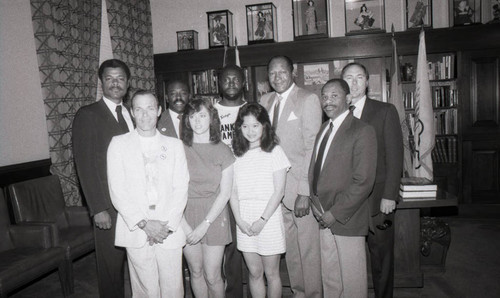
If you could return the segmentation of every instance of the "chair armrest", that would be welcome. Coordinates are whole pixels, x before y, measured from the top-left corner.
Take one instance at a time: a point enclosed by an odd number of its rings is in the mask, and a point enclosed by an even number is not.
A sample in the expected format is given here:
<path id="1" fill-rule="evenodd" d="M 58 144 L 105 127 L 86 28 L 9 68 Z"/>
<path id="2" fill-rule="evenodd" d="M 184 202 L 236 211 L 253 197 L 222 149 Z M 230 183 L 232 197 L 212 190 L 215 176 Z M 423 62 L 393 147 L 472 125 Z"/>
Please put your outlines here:
<path id="1" fill-rule="evenodd" d="M 69 206 L 65 208 L 66 217 L 71 227 L 72 226 L 92 226 L 92 221 L 88 211 L 86 207 L 76 206 Z"/>
<path id="2" fill-rule="evenodd" d="M 51 227 L 47 225 L 37 225 L 24 224 L 20 225 L 12 225 L 9 227 L 9 231 L 13 245 L 16 247 L 36 247 L 49 248 L 54 246 L 53 240 L 51 236 Z"/>
<path id="3" fill-rule="evenodd" d="M 47 227 L 49 231 L 51 242 L 51 246 L 59 246 L 60 239 L 59 234 L 58 225 L 54 222 L 22 222 L 15 225 L 21 227 L 26 226 L 30 227 L 31 226 L 35 227 L 36 226 Z"/>

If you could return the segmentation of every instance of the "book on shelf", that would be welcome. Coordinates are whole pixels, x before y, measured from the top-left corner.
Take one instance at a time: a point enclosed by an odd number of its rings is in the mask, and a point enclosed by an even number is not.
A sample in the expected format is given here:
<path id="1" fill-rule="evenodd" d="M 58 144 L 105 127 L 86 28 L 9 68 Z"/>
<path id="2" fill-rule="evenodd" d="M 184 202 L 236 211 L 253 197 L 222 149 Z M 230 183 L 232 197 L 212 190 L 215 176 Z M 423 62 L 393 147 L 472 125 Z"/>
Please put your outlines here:
<path id="1" fill-rule="evenodd" d="M 405 191 L 437 191 L 437 185 L 432 183 L 433 182 L 426 178 L 420 177 L 402 177 L 401 180 L 400 186 L 400 190 Z"/>
<path id="2" fill-rule="evenodd" d="M 404 191 L 400 190 L 399 193 L 399 194 L 403 199 L 408 198 L 436 198 L 437 194 L 437 191 Z"/>
<path id="3" fill-rule="evenodd" d="M 408 198 L 402 198 L 402 201 L 405 202 L 423 201 L 429 201 L 436 200 L 436 197 L 422 197 L 414 198 L 410 198 L 406 197 Z"/>

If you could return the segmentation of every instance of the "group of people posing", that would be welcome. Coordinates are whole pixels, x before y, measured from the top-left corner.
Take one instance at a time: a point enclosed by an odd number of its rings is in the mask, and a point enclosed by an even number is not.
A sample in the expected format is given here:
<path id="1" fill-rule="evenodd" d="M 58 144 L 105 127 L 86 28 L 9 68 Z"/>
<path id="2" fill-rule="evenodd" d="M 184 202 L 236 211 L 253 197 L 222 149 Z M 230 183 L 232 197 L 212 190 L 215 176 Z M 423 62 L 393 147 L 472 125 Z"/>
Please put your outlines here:
<path id="1" fill-rule="evenodd" d="M 103 99 L 82 108 L 76 114 L 73 124 L 73 151 L 82 190 L 94 222 L 99 291 L 101 297 L 124 297 L 124 258 L 127 257 L 133 297 L 184 297 L 182 262 L 183 255 L 188 265 L 192 291 L 195 297 L 243 297 L 242 259 L 248 268 L 249 289 L 252 297 L 282 297 L 280 259 L 284 252 L 293 297 L 367 297 L 367 265 L 365 245 L 368 241 L 376 297 L 392 297 L 394 273 L 394 214 L 402 169 L 403 149 L 399 119 L 394 106 L 367 98 L 369 74 L 363 65 L 354 62 L 345 66 L 340 79 L 332 79 L 323 86 L 320 97 L 293 83 L 293 63 L 287 56 L 275 56 L 268 62 L 268 79 L 274 91 L 263 96 L 259 103 L 244 99 L 245 76 L 242 68 L 232 65 L 224 67 L 219 75 L 222 98 L 214 104 L 207 100 L 192 98 L 187 84 L 176 79 L 166 85 L 167 110 L 163 111 L 155 94 L 145 90 L 134 92 L 128 108 L 122 103 L 129 87 L 130 71 L 125 62 L 115 59 L 104 61 L 98 70 L 103 89 Z M 323 111 L 329 119 L 322 124 Z"/>

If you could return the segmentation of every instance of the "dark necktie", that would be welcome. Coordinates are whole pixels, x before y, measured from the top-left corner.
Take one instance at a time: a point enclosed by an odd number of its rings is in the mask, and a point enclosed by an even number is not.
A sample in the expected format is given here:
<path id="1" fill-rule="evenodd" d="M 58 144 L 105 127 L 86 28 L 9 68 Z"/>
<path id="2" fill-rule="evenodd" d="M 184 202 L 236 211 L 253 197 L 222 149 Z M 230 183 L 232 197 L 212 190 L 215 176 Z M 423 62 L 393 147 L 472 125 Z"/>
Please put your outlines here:
<path id="1" fill-rule="evenodd" d="M 177 119 L 179 119 L 179 123 L 178 130 L 179 131 L 178 138 L 181 139 L 182 135 L 182 127 L 183 123 L 182 118 L 183 114 L 178 114 Z"/>
<path id="2" fill-rule="evenodd" d="M 319 177 L 321 170 L 323 158 L 325 152 L 325 148 L 328 142 L 329 137 L 332 132 L 333 128 L 333 124 L 334 123 L 330 122 L 329 127 L 322 140 L 319 148 L 317 154 L 317 156 L 314 167 L 313 180 L 313 194 L 317 196 L 317 185 Z"/>
<path id="3" fill-rule="evenodd" d="M 122 107 L 121 105 L 117 105 L 115 110 L 117 114 L 118 123 L 120 127 L 124 133 L 129 132 L 129 129 L 127 124 L 122 114 Z"/>
<path id="4" fill-rule="evenodd" d="M 277 126 L 279 118 L 280 103 L 282 99 L 282 96 L 278 94 L 276 98 L 277 98 L 277 100 L 274 108 L 272 124 L 273 129 L 276 131 Z"/>
<path id="5" fill-rule="evenodd" d="M 349 111 L 352 112 L 354 111 L 356 107 L 354 106 L 356 105 L 350 105 L 349 107 Z"/>

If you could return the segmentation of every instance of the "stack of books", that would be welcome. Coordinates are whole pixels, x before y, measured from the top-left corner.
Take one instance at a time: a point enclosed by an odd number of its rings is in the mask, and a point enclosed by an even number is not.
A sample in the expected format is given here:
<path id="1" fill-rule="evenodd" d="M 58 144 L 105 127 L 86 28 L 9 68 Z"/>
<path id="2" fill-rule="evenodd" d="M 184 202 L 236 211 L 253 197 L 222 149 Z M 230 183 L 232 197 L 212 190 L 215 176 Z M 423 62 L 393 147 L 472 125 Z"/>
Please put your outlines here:
<path id="1" fill-rule="evenodd" d="M 418 177 L 406 177 L 401 179 L 400 189 L 399 193 L 403 201 L 411 201 L 432 200 L 436 200 L 437 192 L 437 185 L 432 183 L 429 179 Z"/>

